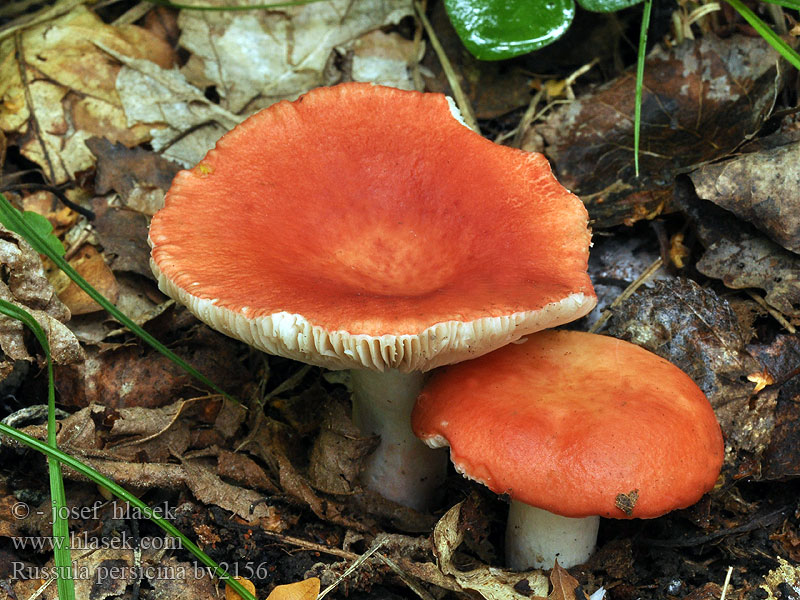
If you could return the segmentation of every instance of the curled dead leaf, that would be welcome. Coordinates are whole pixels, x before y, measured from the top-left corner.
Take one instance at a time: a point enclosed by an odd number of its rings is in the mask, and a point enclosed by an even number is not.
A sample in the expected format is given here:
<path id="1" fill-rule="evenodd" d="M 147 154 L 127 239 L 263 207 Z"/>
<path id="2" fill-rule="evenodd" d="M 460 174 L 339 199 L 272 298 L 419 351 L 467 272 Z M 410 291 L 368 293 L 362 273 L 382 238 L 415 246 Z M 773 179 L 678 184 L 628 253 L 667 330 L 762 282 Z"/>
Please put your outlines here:
<path id="1" fill-rule="evenodd" d="M 446 575 L 452 576 L 462 588 L 478 591 L 487 600 L 530 600 L 531 596 L 544 596 L 548 589 L 547 579 L 541 571 L 537 570 L 522 572 L 516 572 L 481 564 L 468 571 L 461 571 L 454 564 L 454 555 L 464 538 L 464 530 L 461 521 L 461 508 L 463 503 L 459 503 L 448 511 L 435 526 L 433 535 L 434 552 L 438 559 L 439 569 Z"/>
<path id="2" fill-rule="evenodd" d="M 320 579 L 313 577 L 305 580 L 284 585 L 277 586 L 269 595 L 267 600 L 316 600 L 320 590 Z"/>

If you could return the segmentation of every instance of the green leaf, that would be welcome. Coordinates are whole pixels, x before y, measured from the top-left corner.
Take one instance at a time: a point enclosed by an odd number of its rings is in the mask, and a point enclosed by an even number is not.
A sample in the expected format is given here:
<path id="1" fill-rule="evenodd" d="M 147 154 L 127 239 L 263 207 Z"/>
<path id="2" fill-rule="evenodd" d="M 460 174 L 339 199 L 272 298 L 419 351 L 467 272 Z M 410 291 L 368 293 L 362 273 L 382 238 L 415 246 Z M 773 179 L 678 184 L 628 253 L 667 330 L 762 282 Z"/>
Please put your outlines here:
<path id="1" fill-rule="evenodd" d="M 632 6 L 641 2 L 643 0 L 578 0 L 578 3 L 586 10 L 594 12 L 615 12 Z"/>
<path id="2" fill-rule="evenodd" d="M 800 11 L 800 1 L 796 0 L 763 0 L 767 3 L 777 5 L 786 8 Z"/>
<path id="3" fill-rule="evenodd" d="M 467 49 L 479 60 L 501 60 L 524 54 L 548 45 L 565 33 L 572 21 L 575 13 L 574 0 L 531 0 L 519 1 L 497 0 L 445 0 L 445 7 L 452 24 Z"/>
<path id="4" fill-rule="evenodd" d="M 43 216 L 35 212 L 27 211 L 21 213 L 17 209 L 12 207 L 28 225 L 32 229 L 39 235 L 50 250 L 60 256 L 65 255 L 65 249 L 62 243 L 53 233 L 53 228 L 49 221 Z M 0 223 L 8 229 L 24 237 L 24 232 L 14 227 L 14 223 L 4 215 L 0 213 Z"/>

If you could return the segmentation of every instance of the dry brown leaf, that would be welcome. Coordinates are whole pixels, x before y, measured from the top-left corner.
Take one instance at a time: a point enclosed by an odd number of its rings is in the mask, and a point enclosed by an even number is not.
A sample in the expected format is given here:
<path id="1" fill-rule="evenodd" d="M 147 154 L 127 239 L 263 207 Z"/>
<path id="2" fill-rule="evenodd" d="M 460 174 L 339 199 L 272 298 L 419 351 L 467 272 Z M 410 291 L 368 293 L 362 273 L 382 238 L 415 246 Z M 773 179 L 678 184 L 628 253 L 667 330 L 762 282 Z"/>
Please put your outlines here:
<path id="1" fill-rule="evenodd" d="M 496 63 L 477 60 L 466 49 L 453 28 L 445 10 L 444 3 L 436 2 L 431 4 L 431 23 L 446 54 L 451 60 L 463 90 L 469 98 L 475 115 L 480 119 L 493 119 L 520 107 L 525 106 L 530 102 L 530 72 L 522 66 L 507 60 L 499 70 Z M 447 77 L 435 52 L 429 48 L 424 57 L 421 71 L 427 91 L 453 95 L 448 82 Z"/>
<path id="2" fill-rule="evenodd" d="M 70 13 L 38 26 L 27 28 L 19 36 L 6 38 L 0 45 L 0 129 L 17 137 L 23 155 L 39 164 L 53 183 L 65 182 L 94 164 L 94 158 L 84 142 L 92 136 L 102 136 L 134 147 L 150 138 L 149 127 L 128 125 L 115 85 L 119 65 L 94 44 L 101 43 L 126 55 L 151 60 L 167 68 L 174 60 L 173 50 L 163 41 L 143 29 L 132 25 L 116 27 L 108 25 L 83 6 L 76 6 Z M 22 62 L 17 61 L 18 52 Z"/>
<path id="3" fill-rule="evenodd" d="M 176 173 L 180 170 L 180 166 L 173 162 L 165 159 L 153 152 L 139 148 L 130 149 L 119 143 L 115 144 L 104 138 L 91 138 L 85 143 L 97 159 L 95 190 L 96 194 L 106 194 L 112 191 L 117 191 L 126 207 L 146 215 L 152 215 L 163 206 L 164 195 Z"/>
<path id="4" fill-rule="evenodd" d="M 653 217 L 669 207 L 676 171 L 690 165 L 724 156 L 741 143 L 746 136 L 757 131 L 769 113 L 781 88 L 784 71 L 774 50 L 760 37 L 732 36 L 722 40 L 709 34 L 666 51 L 659 47 L 647 58 L 644 74 L 640 160 L 640 177 L 635 177 L 633 162 L 633 123 L 636 73 L 631 69 L 593 93 L 555 109 L 545 121 L 530 129 L 523 147 L 529 150 L 543 150 L 554 162 L 560 181 L 583 199 L 597 227 L 605 227 Z"/>
<path id="5" fill-rule="evenodd" d="M 193 378 L 170 360 L 159 353 L 134 346 L 124 346 L 103 351 L 94 347 L 87 347 L 84 361 L 60 368 L 56 375 L 62 403 L 80 407 L 95 403 L 115 408 L 137 406 L 154 407 L 169 404 L 182 396 L 198 396 L 204 393 Z M 226 390 L 238 390 L 248 382 L 251 376 L 238 359 L 239 343 L 206 328 L 197 328 L 173 350 L 183 358 Z"/>
<path id="6" fill-rule="evenodd" d="M 409 90 L 416 89 L 410 73 L 411 66 L 419 61 L 420 56 L 416 54 L 417 46 L 412 40 L 408 40 L 397 33 L 385 33 L 377 29 L 357 39 L 354 46 L 351 74 L 352 81 L 369 82 Z M 419 50 L 424 50 L 424 44 L 419 44 Z"/>
<path id="7" fill-rule="evenodd" d="M 580 585 L 577 580 L 573 577 L 562 567 L 556 561 L 550 575 L 550 581 L 552 589 L 546 600 L 581 600 L 586 597 L 580 591 Z M 545 600 L 544 598 L 536 600 Z"/>
<path id="8" fill-rule="evenodd" d="M 547 579 L 541 571 L 535 570 L 524 572 L 516 572 L 480 564 L 469 571 L 461 571 L 453 563 L 454 555 L 464 538 L 464 531 L 460 516 L 462 502 L 449 510 L 437 523 L 433 531 L 434 552 L 438 559 L 439 569 L 446 575 L 452 576 L 462 588 L 478 591 L 486 600 L 530 600 L 531 596 L 544 596 L 548 589 Z"/>
<path id="9" fill-rule="evenodd" d="M 70 265 L 95 289 L 113 303 L 117 302 L 119 294 L 119 287 L 113 273 L 106 263 L 103 257 L 94 247 L 87 244 L 69 261 Z M 59 271 L 51 277 L 60 299 L 69 309 L 73 315 L 81 315 L 104 310 L 95 301 L 63 272 Z"/>
<path id="10" fill-rule="evenodd" d="M 728 212 L 708 201 L 698 200 L 692 191 L 680 187 L 675 197 L 682 210 L 689 215 L 695 226 L 699 240 L 707 248 L 706 252 L 696 264 L 697 269 L 706 276 L 720 279 L 729 287 L 736 289 L 757 287 L 765 290 L 767 303 L 788 317 L 800 323 L 800 257 L 766 238 Z"/>
<path id="11" fill-rule="evenodd" d="M 315 440 L 310 454 L 308 471 L 309 481 L 318 490 L 332 494 L 351 494 L 354 490 L 364 461 L 378 445 L 378 440 L 373 436 L 365 437 L 349 418 L 349 408 L 340 403 L 329 403 L 326 407 L 319 435 Z"/>
<path id="12" fill-rule="evenodd" d="M 244 587 L 248 591 L 255 596 L 255 585 L 248 579 L 239 576 L 235 576 L 234 579 Z M 239 593 L 233 590 L 230 586 L 226 585 L 225 590 L 225 600 L 243 600 Z"/>
<path id="13" fill-rule="evenodd" d="M 266 600 L 316 600 L 320 590 L 320 579 L 313 577 L 305 580 L 289 584 L 277 586 L 268 596 Z"/>
<path id="14" fill-rule="evenodd" d="M 709 200 L 733 213 L 768 234 L 770 238 L 785 248 L 800 254 L 800 189 L 797 184 L 800 179 L 800 142 L 745 155 L 717 164 L 704 166 L 690 175 L 699 197 Z"/>
<path id="15" fill-rule="evenodd" d="M 278 8 L 270 11 L 237 12 L 225 11 L 206 13 L 189 10 L 180 11 L 179 22 L 181 30 L 180 44 L 192 54 L 183 71 L 189 82 L 201 89 L 214 85 L 223 107 L 234 113 L 252 112 L 281 99 L 292 99 L 314 87 L 336 82 L 340 76 L 332 59 L 335 49 L 347 49 L 354 40 L 365 33 L 399 21 L 413 13 L 411 0 L 363 0 L 353 3 L 348 0 L 333 0 L 328 2 Z M 225 0 L 214 0 L 209 4 L 224 4 Z"/>
<path id="16" fill-rule="evenodd" d="M 21 237 L 0 227 L 0 263 L 4 268 L 4 277 L 0 284 L 0 298 L 15 304 L 29 312 L 43 329 L 48 338 L 53 361 L 65 365 L 75 363 L 83 358 L 83 352 L 75 336 L 63 323 L 70 318 L 69 310 L 58 298 L 52 286 L 46 277 L 40 257 Z M 17 320 L 0 315 L 0 348 L 5 356 L 0 363 L 0 380 L 11 373 L 14 361 L 30 361 L 31 357 L 26 346 L 25 326 Z"/>

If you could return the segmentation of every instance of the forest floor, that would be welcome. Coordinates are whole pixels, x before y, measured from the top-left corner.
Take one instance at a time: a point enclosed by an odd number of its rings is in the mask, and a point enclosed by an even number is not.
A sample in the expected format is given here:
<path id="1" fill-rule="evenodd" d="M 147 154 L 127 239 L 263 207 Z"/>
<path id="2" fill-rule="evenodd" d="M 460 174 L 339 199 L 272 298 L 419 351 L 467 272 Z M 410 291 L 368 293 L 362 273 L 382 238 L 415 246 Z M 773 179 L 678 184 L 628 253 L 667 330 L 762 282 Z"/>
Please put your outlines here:
<path id="1" fill-rule="evenodd" d="M 634 70 L 641 6 L 606 15 L 580 13 L 563 39 L 540 51 L 505 62 L 481 62 L 469 56 L 452 30 L 440 1 L 426 7 L 434 31 L 454 69 L 448 77 L 409 0 L 336 0 L 264 11 L 210 12 L 169 9 L 145 2 L 60 0 L 49 5 L 21 0 L 0 5 L 0 190 L 16 208 L 46 216 L 74 268 L 118 308 L 241 403 L 215 395 L 130 333 L 16 234 L 0 229 L 1 297 L 29 310 L 48 332 L 56 369 L 60 448 L 134 491 L 232 573 L 251 580 L 262 599 L 277 586 L 318 577 L 338 598 L 464 598 L 580 600 L 602 587 L 610 600 L 800 599 L 800 303 L 800 119 L 798 74 L 725 4 L 656 3 L 644 76 L 639 177 L 633 167 Z M 725 462 L 717 486 L 696 505 L 653 520 L 603 520 L 597 551 L 587 564 L 552 574 L 553 590 L 547 590 L 547 574 L 504 572 L 502 542 L 508 502 L 451 470 L 439 504 L 428 514 L 397 506 L 359 487 L 357 475 L 371 446 L 349 422 L 349 377 L 262 353 L 212 330 L 160 293 L 149 266 L 148 225 L 177 171 L 198 163 L 220 135 L 259 109 L 320 86 L 355 80 L 449 94 L 458 80 L 483 135 L 497 143 L 546 154 L 559 181 L 585 201 L 594 235 L 588 270 L 600 300 L 596 311 L 571 326 L 635 342 L 682 368 L 706 392 L 725 434 Z M 66 470 L 71 532 L 98 543 L 72 549 L 83 576 L 75 578 L 79 598 L 212 598 L 225 593 L 185 549 L 165 546 L 159 528 L 106 497 L 103 489 Z M 53 560 L 49 549 L 19 542 L 51 536 L 47 465 L 41 455 L 3 438 L 0 448 L 0 600 L 30 598 L 47 579 L 36 575 Z M 0 419 L 44 440 L 47 378 L 41 350 L 22 326 L 4 317 L 0 322 Z M 800 29 L 787 9 L 785 38 L 794 44 Z M 459 547 L 450 558 L 434 542 L 434 527 L 443 543 Z M 444 518 L 448 510 L 462 502 L 458 520 Z M 97 579 L 114 566 L 127 575 Z M 294 599 L 315 598 L 315 592 L 295 591 Z M 85 209 L 82 215 L 60 201 L 64 198 Z M 48 585 L 40 597 L 55 598 L 55 585 Z"/>

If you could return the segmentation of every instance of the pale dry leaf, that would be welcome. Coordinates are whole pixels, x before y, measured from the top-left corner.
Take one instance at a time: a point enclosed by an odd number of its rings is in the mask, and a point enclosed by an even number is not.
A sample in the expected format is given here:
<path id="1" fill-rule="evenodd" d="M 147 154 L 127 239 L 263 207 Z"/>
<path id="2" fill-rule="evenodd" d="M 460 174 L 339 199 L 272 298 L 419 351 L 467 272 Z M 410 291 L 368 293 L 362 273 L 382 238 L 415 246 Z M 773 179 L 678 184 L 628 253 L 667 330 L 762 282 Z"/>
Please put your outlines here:
<path id="1" fill-rule="evenodd" d="M 305 580 L 284 585 L 276 586 L 267 598 L 267 600 L 315 600 L 320 592 L 320 579 L 313 577 Z"/>
<path id="2" fill-rule="evenodd" d="M 165 69 L 150 61 L 131 59 L 106 46 L 99 46 L 124 65 L 116 79 L 116 89 L 121 99 L 129 126 L 146 125 L 152 138 L 152 147 L 165 157 L 186 166 L 194 165 L 212 148 L 221 135 L 239 123 L 242 118 L 207 100 L 202 90 L 189 83 L 178 69 Z"/>
<path id="3" fill-rule="evenodd" d="M 48 338 L 52 358 L 56 363 L 69 364 L 80 360 L 83 356 L 83 352 L 75 336 L 64 324 L 70 317 L 69 309 L 58 299 L 52 286 L 46 277 L 40 257 L 21 237 L 0 227 L 0 262 L 4 267 L 4 279 L 0 284 L 0 298 L 12 303 L 28 311 L 40 325 Z M 0 345 L 6 361 L 31 360 L 25 341 L 25 326 L 17 320 L 4 316 L 0 316 Z"/>
<path id="4" fill-rule="evenodd" d="M 249 580 L 245 578 L 239 576 L 235 576 L 234 579 L 239 583 L 249 592 L 255 596 L 255 585 Z M 225 590 L 225 600 L 242 600 L 241 595 L 237 592 L 233 590 L 230 586 L 226 585 Z"/>
<path id="5" fill-rule="evenodd" d="M 94 158 L 83 142 L 93 136 L 103 136 L 130 146 L 149 140 L 149 128 L 128 126 L 114 82 L 119 65 L 96 47 L 94 43 L 103 44 L 121 54 L 155 61 L 166 67 L 172 63 L 174 56 L 172 49 L 162 40 L 142 28 L 131 25 L 116 27 L 106 24 L 84 6 L 77 6 L 67 14 L 47 23 L 27 29 L 17 37 L 5 39 L 0 46 L 0 129 L 17 137 L 23 155 L 39 164 L 54 184 L 64 182 L 94 165 Z"/>
<path id="6" fill-rule="evenodd" d="M 415 87 L 410 71 L 411 66 L 422 58 L 415 53 L 417 47 L 424 53 L 424 44 L 416 45 L 413 40 L 408 40 L 396 33 L 388 33 L 379 30 L 368 33 L 359 38 L 354 45 L 351 75 L 353 81 L 369 82 L 413 91 Z"/>
<path id="7" fill-rule="evenodd" d="M 402 18 L 413 14 L 412 2 L 408 0 L 331 0 L 304 5 L 277 8 L 271 11 L 245 12 L 207 12 L 183 10 L 178 19 L 182 31 L 180 44 L 192 53 L 183 70 L 189 80 L 199 87 L 214 86 L 223 106 L 235 113 L 245 111 L 249 113 L 283 99 L 293 99 L 312 88 L 337 82 L 339 75 L 330 61 L 335 49 L 348 48 L 355 39 L 367 32 L 399 22 Z M 224 0 L 213 0 L 210 4 L 224 4 Z"/>
<path id="8" fill-rule="evenodd" d="M 546 596 L 548 589 L 548 580 L 540 570 L 518 572 L 482 565 L 468 571 L 460 571 L 453 563 L 453 556 L 463 540 L 464 532 L 460 520 L 461 502 L 449 510 L 435 526 L 433 535 L 434 551 L 438 559 L 439 567 L 443 574 L 453 576 L 462 588 L 478 591 L 486 600 L 530 600 L 530 596 Z M 525 590 L 524 594 L 516 590 Z"/>
<path id="9" fill-rule="evenodd" d="M 119 286 L 113 273 L 106 263 L 103 257 L 94 247 L 87 244 L 69 261 L 70 265 L 94 288 L 111 302 L 116 304 L 119 294 Z M 95 301 L 63 272 L 59 271 L 52 276 L 53 283 L 59 297 L 69 309 L 72 315 L 81 315 L 104 310 Z"/>
<path id="10" fill-rule="evenodd" d="M 788 250 L 800 254 L 800 165 L 800 143 L 793 143 L 776 148 L 772 148 L 737 157 L 721 163 L 705 166 L 690 175 L 699 197 L 713 202 L 751 223 L 766 233 L 776 242 Z"/>
<path id="11" fill-rule="evenodd" d="M 758 588 L 766 592 L 765 600 L 777 600 L 780 598 L 792 597 L 787 594 L 793 592 L 795 596 L 800 596 L 800 566 L 791 564 L 783 558 L 778 557 L 778 567 L 768 573 L 765 577 L 765 582 Z"/>

